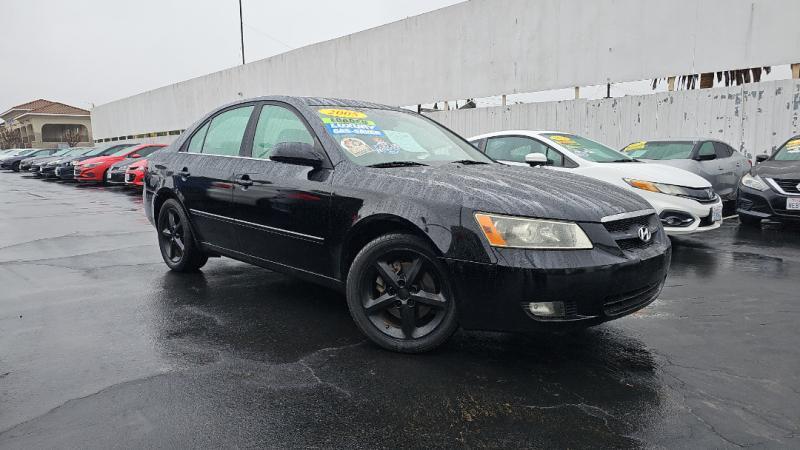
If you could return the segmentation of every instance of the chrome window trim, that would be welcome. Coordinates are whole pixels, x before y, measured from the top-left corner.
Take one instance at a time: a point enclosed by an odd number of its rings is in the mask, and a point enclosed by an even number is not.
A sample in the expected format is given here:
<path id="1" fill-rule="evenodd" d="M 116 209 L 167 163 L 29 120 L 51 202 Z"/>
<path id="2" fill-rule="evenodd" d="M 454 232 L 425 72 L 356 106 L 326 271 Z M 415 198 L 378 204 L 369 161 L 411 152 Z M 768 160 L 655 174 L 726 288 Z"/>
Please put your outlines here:
<path id="1" fill-rule="evenodd" d="M 325 238 L 321 237 L 305 234 L 289 230 L 267 226 L 220 215 L 194 209 L 188 210 L 193 214 L 226 221 L 267 231 L 291 235 L 306 239 L 309 239 L 318 242 L 324 242 Z"/>
<path id="2" fill-rule="evenodd" d="M 632 218 L 654 214 L 657 212 L 653 209 L 647 209 L 643 210 L 636 211 L 617 214 L 603 217 L 600 222 L 603 223 Z"/>

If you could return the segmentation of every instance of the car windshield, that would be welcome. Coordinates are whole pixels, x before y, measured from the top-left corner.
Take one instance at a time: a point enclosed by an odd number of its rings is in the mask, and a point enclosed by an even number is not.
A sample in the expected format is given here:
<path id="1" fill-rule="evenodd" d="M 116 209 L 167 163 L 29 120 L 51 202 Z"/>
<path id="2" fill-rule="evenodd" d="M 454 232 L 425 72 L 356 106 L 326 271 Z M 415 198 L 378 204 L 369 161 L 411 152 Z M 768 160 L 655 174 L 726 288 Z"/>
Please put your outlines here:
<path id="1" fill-rule="evenodd" d="M 22 150 L 18 152 L 15 153 L 14 156 L 23 156 L 28 155 L 34 152 L 39 150 L 31 149 L 27 149 L 29 150 Z"/>
<path id="2" fill-rule="evenodd" d="M 65 148 L 67 149 L 62 149 L 50 155 L 55 157 L 58 156 L 63 156 L 71 153 L 74 150 L 71 148 Z"/>
<path id="3" fill-rule="evenodd" d="M 796 161 L 800 160 L 800 136 L 797 136 L 791 140 L 790 140 L 779 149 L 775 154 L 772 159 L 779 161 Z"/>
<path id="4" fill-rule="evenodd" d="M 630 157 L 645 159 L 662 160 L 689 159 L 695 144 L 690 141 L 659 141 L 655 142 L 639 141 L 628 145 L 622 151 Z"/>
<path id="5" fill-rule="evenodd" d="M 635 160 L 626 155 L 589 139 L 576 135 L 560 133 L 542 133 L 543 136 L 567 149 L 573 153 L 578 157 L 589 161 L 602 163 L 609 162 L 624 162 L 633 161 Z"/>
<path id="6" fill-rule="evenodd" d="M 491 163 L 492 161 L 467 142 L 425 117 L 409 112 L 368 108 L 341 108 L 321 106 L 316 111 L 327 132 L 339 145 L 345 155 L 352 161 L 360 166 L 425 165 L 439 165 L 453 162 L 472 163 Z"/>

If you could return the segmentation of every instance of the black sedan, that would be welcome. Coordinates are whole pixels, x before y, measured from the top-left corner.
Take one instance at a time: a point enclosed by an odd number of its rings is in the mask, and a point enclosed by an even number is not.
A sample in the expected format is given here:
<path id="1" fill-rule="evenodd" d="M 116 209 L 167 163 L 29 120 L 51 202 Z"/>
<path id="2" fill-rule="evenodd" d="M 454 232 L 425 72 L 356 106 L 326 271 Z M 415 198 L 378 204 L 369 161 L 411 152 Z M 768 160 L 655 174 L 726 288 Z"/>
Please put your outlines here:
<path id="1" fill-rule="evenodd" d="M 29 171 L 36 175 L 40 166 L 54 160 L 67 155 L 73 152 L 76 148 L 66 148 L 64 149 L 60 149 L 50 155 L 31 157 L 22 160 L 19 167 L 21 171 Z"/>
<path id="2" fill-rule="evenodd" d="M 423 352 L 442 344 L 458 328 L 511 331 L 560 330 L 597 324 L 637 311 L 657 298 L 670 264 L 670 243 L 650 205 L 631 192 L 578 175 L 506 166 L 491 161 L 462 138 L 428 118 L 409 111 L 371 103 L 321 98 L 267 97 L 237 102 L 215 110 L 187 130 L 171 147 L 150 157 L 144 193 L 146 215 L 156 227 L 163 260 L 174 272 L 196 271 L 212 256 L 225 256 L 296 276 L 343 291 L 355 323 L 368 338 L 384 348 L 404 352 Z"/>
<path id="3" fill-rule="evenodd" d="M 32 149 L 30 150 L 21 152 L 13 156 L 5 157 L 0 162 L 0 169 L 12 170 L 16 172 L 20 172 L 20 166 L 22 161 L 28 158 L 50 156 L 58 150 L 56 149 Z"/>
<path id="4" fill-rule="evenodd" d="M 759 225 L 763 219 L 786 221 L 800 221 L 800 134 L 789 140 L 770 156 L 764 155 L 757 156 L 757 164 L 746 174 L 741 178 L 737 202 L 737 210 L 741 223 L 747 225 Z"/>

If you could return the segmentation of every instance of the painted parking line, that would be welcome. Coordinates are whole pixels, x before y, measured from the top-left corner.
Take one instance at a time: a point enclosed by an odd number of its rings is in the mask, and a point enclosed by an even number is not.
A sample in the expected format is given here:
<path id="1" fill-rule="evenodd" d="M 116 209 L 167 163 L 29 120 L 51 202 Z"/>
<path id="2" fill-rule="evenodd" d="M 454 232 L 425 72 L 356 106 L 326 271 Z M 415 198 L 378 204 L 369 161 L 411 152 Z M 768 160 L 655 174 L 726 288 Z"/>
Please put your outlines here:
<path id="1" fill-rule="evenodd" d="M 725 220 L 734 218 L 738 218 L 738 214 L 734 214 L 736 215 L 732 215 L 725 217 L 722 218 Z"/>

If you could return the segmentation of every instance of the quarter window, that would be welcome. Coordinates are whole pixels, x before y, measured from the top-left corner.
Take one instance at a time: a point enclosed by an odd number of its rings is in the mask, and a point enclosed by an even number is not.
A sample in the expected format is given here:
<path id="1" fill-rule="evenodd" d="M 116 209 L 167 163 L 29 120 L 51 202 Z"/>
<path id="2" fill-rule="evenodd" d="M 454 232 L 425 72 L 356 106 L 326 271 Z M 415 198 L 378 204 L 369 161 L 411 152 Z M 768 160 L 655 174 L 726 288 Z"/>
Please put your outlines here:
<path id="1" fill-rule="evenodd" d="M 732 154 L 732 149 L 728 146 L 725 144 L 718 142 L 714 142 L 714 144 L 716 151 L 717 158 L 727 158 L 731 156 Z"/>
<path id="2" fill-rule="evenodd" d="M 193 153 L 201 153 L 202 151 L 203 143 L 205 139 L 209 125 L 209 123 L 207 123 L 197 131 L 192 137 L 187 148 L 187 151 Z"/>
<path id="3" fill-rule="evenodd" d="M 222 113 L 213 118 L 210 124 L 203 144 L 201 153 L 206 154 L 226 156 L 238 156 L 244 135 L 254 106 L 249 106 L 230 110 Z"/>
<path id="4" fill-rule="evenodd" d="M 716 153 L 714 146 L 712 142 L 707 141 L 702 144 L 698 152 L 699 157 L 700 156 L 704 156 L 715 155 Z"/>
<path id="5" fill-rule="evenodd" d="M 272 105 L 264 105 L 261 111 L 255 133 L 252 151 L 252 158 L 268 159 L 274 148 L 278 143 L 294 142 L 305 143 L 311 145 L 315 144 L 314 139 L 300 119 L 291 111 L 283 107 Z"/>

